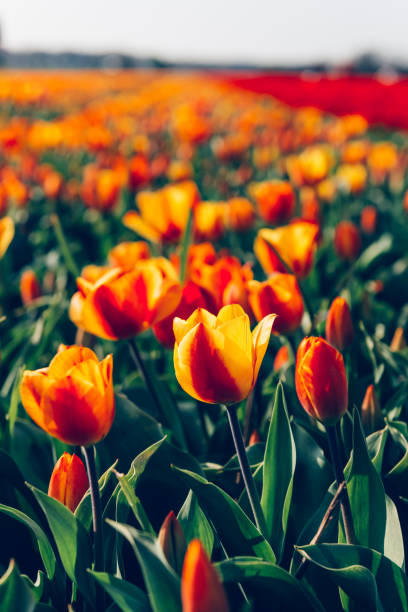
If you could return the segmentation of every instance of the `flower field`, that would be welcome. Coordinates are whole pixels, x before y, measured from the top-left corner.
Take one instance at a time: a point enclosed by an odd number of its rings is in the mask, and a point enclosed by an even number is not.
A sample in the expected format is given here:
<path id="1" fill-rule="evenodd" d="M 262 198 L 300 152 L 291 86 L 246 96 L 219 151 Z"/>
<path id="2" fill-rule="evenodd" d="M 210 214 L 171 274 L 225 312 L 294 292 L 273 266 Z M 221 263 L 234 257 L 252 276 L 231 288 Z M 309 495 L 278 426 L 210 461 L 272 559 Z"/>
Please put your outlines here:
<path id="1" fill-rule="evenodd" d="M 408 143 L 402 100 L 374 114 L 354 107 L 345 82 L 319 103 L 337 115 L 302 104 L 302 95 L 281 91 L 293 108 L 271 96 L 267 86 L 201 73 L 145 72 L 0 72 L 0 597 L 0 612 L 110 612 L 361 611 L 408 612 L 408 582 L 404 566 L 408 548 L 408 221 Z"/>

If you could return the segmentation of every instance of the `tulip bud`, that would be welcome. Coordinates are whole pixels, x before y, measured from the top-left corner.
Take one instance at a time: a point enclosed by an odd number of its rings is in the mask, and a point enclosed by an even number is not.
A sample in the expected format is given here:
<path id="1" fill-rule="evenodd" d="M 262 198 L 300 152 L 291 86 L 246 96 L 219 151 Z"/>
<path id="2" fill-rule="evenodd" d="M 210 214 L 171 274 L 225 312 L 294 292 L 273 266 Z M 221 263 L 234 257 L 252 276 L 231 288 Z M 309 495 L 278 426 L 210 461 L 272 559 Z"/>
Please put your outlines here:
<path id="1" fill-rule="evenodd" d="M 22 275 L 20 281 L 20 293 L 23 304 L 27 305 L 36 299 L 41 296 L 41 288 L 38 280 L 33 270 L 26 270 Z"/>
<path id="2" fill-rule="evenodd" d="M 71 455 L 65 452 L 57 462 L 53 470 L 49 484 L 48 495 L 56 499 L 62 503 L 73 512 L 76 508 L 89 487 L 89 483 L 87 473 L 84 465 L 80 458 L 76 455 Z"/>
<path id="3" fill-rule="evenodd" d="M 335 250 L 340 258 L 350 260 L 354 260 L 360 252 L 361 248 L 361 239 L 359 231 L 355 224 L 349 221 L 342 221 L 335 227 L 334 244 Z"/>
<path id="4" fill-rule="evenodd" d="M 367 435 L 379 429 L 384 423 L 377 394 L 373 385 L 369 385 L 366 391 L 361 408 L 362 422 L 365 431 Z"/>
<path id="5" fill-rule="evenodd" d="M 165 519 L 160 529 L 158 536 L 158 541 L 169 564 L 177 573 L 181 573 L 182 568 L 187 546 L 184 534 L 181 526 L 176 516 L 172 510 Z"/>
<path id="6" fill-rule="evenodd" d="M 390 348 L 391 352 L 397 352 L 403 349 L 407 346 L 404 334 L 404 330 L 402 327 L 398 327 L 395 331 L 395 332 L 391 341 Z"/>
<path id="7" fill-rule="evenodd" d="M 371 205 L 369 206 L 365 206 L 362 211 L 360 217 L 360 224 L 363 231 L 367 234 L 372 234 L 376 231 L 378 215 L 376 207 Z"/>
<path id="8" fill-rule="evenodd" d="M 255 429 L 251 434 L 248 445 L 251 446 L 260 442 L 261 440 L 258 430 Z"/>
<path id="9" fill-rule="evenodd" d="M 187 550 L 183 566 L 181 590 L 182 594 L 182 608 L 183 612 L 229 612 L 229 607 L 225 592 L 218 575 L 207 556 L 200 541 L 197 539 L 191 542 Z"/>
<path id="10" fill-rule="evenodd" d="M 328 312 L 326 323 L 326 338 L 329 343 L 336 348 L 341 351 L 351 345 L 354 336 L 354 332 L 350 309 L 348 304 L 344 298 L 337 297 L 332 303 Z"/>
<path id="11" fill-rule="evenodd" d="M 282 345 L 284 346 L 281 346 L 276 355 L 274 360 L 273 367 L 274 371 L 277 371 L 288 364 L 289 360 L 289 351 L 287 345 Z"/>
<path id="12" fill-rule="evenodd" d="M 314 337 L 305 337 L 299 346 L 296 361 L 295 382 L 297 394 L 302 406 L 309 415 L 317 419 L 326 425 L 333 425 L 341 418 L 346 411 L 348 402 L 347 381 L 342 354 L 322 338 Z"/>

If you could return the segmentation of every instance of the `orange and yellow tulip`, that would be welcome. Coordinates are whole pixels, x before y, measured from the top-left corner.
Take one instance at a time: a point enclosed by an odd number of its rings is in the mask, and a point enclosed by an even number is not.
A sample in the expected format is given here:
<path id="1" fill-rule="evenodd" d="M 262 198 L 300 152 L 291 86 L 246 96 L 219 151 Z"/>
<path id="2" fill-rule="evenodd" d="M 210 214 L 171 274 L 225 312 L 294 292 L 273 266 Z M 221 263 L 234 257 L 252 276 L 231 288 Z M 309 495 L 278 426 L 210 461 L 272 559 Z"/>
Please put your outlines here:
<path id="1" fill-rule="evenodd" d="M 0 258 L 2 258 L 7 250 L 10 244 L 13 239 L 15 231 L 14 224 L 13 220 L 9 217 L 3 217 L 0 221 Z"/>
<path id="2" fill-rule="evenodd" d="M 190 211 L 200 199 L 197 187 L 193 181 L 185 181 L 168 185 L 160 190 L 154 192 L 148 191 L 139 192 L 137 196 L 137 202 L 140 214 L 134 211 L 127 212 L 122 220 L 125 225 L 143 237 L 153 242 L 176 242 L 181 238 L 187 223 Z"/>
<path id="3" fill-rule="evenodd" d="M 182 612 L 229 612 L 229 606 L 225 592 L 219 577 L 216 571 L 212 565 L 200 541 L 196 539 L 190 542 L 185 556 L 182 573 L 181 589 L 182 601 Z"/>
<path id="4" fill-rule="evenodd" d="M 84 465 L 82 461 L 77 455 L 65 452 L 56 463 L 51 476 L 48 491 L 48 495 L 59 501 L 74 512 L 89 487 L 89 483 L 87 473 Z"/>
<path id="5" fill-rule="evenodd" d="M 317 244 L 317 239 L 319 232 L 319 228 L 316 224 L 305 221 L 297 221 L 288 225 L 273 229 L 266 228 L 259 230 L 257 237 L 254 244 L 254 251 L 262 267 L 267 274 L 274 272 L 288 272 L 276 256 L 275 250 L 296 276 L 302 278 L 306 276 L 309 272 L 313 263 L 313 259 Z"/>
<path id="6" fill-rule="evenodd" d="M 258 321 L 269 314 L 276 314 L 277 318 L 274 325 L 274 332 L 284 334 L 291 332 L 298 328 L 301 322 L 304 310 L 303 299 L 295 276 L 283 273 L 275 273 L 265 282 L 251 281 L 247 284 L 249 303 Z"/>
<path id="7" fill-rule="evenodd" d="M 351 345 L 354 336 L 354 332 L 350 309 L 348 304 L 345 299 L 341 297 L 337 297 L 332 303 L 327 316 L 325 333 L 327 341 L 336 348 L 341 351 Z"/>
<path id="8" fill-rule="evenodd" d="M 219 240 L 224 234 L 226 229 L 228 209 L 228 206 L 226 202 L 215 202 L 207 201 L 205 202 L 200 202 L 196 207 L 194 213 L 194 235 L 197 240 Z"/>
<path id="9" fill-rule="evenodd" d="M 182 388 L 195 399 L 209 403 L 217 403 L 232 404 L 246 398 L 255 385 L 261 364 L 267 348 L 275 315 L 269 315 L 261 321 L 251 334 L 249 317 L 239 305 L 234 304 L 223 307 L 216 316 L 199 307 L 187 320 L 175 318 L 173 323 L 176 342 L 174 348 L 174 364 L 177 379 Z"/>
<path id="10" fill-rule="evenodd" d="M 244 231 L 252 227 L 255 220 L 255 212 L 252 203 L 246 198 L 237 197 L 235 198 L 231 198 L 227 203 L 227 224 L 233 231 Z"/>
<path id="11" fill-rule="evenodd" d="M 275 225 L 287 221 L 293 216 L 295 208 L 295 193 L 292 186 L 288 181 L 276 180 L 270 180 L 257 183 L 251 183 L 248 188 L 248 192 L 251 198 L 256 202 L 260 216 L 264 220 L 268 223 Z"/>
<path id="12" fill-rule="evenodd" d="M 123 242 L 111 249 L 108 255 L 108 260 L 111 266 L 120 267 L 126 270 L 132 270 L 140 260 L 145 260 L 150 258 L 151 256 L 150 248 L 147 242 L 141 241 L 135 241 L 133 242 L 129 241 L 127 242 Z"/>
<path id="13" fill-rule="evenodd" d="M 108 271 L 93 284 L 81 277 L 77 279 L 77 283 L 79 291 L 72 296 L 69 312 L 70 319 L 80 328 L 99 337 L 114 340 L 128 338 L 140 333 L 166 317 L 176 308 L 181 298 L 181 286 L 177 281 L 167 277 L 159 261 L 153 260 L 140 261 L 131 271 L 125 271 L 120 268 L 114 268 Z"/>
<path id="14" fill-rule="evenodd" d="M 348 400 L 347 381 L 342 354 L 322 338 L 316 337 L 307 337 L 300 343 L 297 353 L 295 376 L 296 391 L 300 402 L 305 411 L 312 417 L 317 419 L 326 425 L 333 425 L 346 413 Z"/>
<path id="15" fill-rule="evenodd" d="M 61 345 L 57 354 L 52 360 L 49 367 L 34 371 L 25 371 L 20 388 L 22 404 L 29 415 L 39 426 L 52 436 L 68 444 L 86 446 L 97 443 L 106 436 L 112 424 L 115 412 L 112 376 L 112 355 L 107 356 L 101 363 L 90 348 L 76 346 L 66 347 Z"/>

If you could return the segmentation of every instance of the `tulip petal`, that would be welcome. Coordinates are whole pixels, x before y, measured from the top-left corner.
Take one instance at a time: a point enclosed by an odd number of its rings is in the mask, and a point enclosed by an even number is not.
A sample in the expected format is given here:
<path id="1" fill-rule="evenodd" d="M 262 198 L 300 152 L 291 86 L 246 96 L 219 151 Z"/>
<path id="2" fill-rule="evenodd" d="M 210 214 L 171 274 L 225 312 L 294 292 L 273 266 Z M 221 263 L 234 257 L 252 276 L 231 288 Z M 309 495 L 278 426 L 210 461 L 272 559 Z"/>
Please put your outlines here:
<path id="1" fill-rule="evenodd" d="M 99 337 L 115 340 L 116 337 L 112 330 L 108 325 L 107 321 L 103 319 L 100 313 L 95 306 L 93 296 L 91 294 L 88 299 L 84 298 L 81 292 L 78 291 L 72 296 L 69 308 L 69 316 L 72 321 L 77 327 L 85 330 Z"/>
<path id="2" fill-rule="evenodd" d="M 180 343 L 185 335 L 199 323 L 201 323 L 210 328 L 215 328 L 216 324 L 216 317 L 205 309 L 199 307 L 193 312 L 187 320 L 182 319 L 176 316 L 173 321 L 173 329 L 175 337 L 177 343 Z"/>
<path id="3" fill-rule="evenodd" d="M 45 430 L 45 417 L 41 405 L 43 396 L 49 384 L 48 372 L 48 368 L 35 371 L 25 371 L 23 377 L 20 388 L 20 394 L 22 403 L 26 411 L 33 420 L 38 425 Z"/>
<path id="4" fill-rule="evenodd" d="M 255 328 L 252 333 L 252 337 L 255 359 L 253 378 L 253 385 L 256 382 L 261 364 L 267 349 L 273 325 L 276 315 L 274 314 L 270 314 L 263 318 Z"/>
<path id="5" fill-rule="evenodd" d="M 245 313 L 218 325 L 218 319 L 216 329 L 233 342 L 247 355 L 248 360 L 252 363 L 253 359 L 252 337 L 251 334 L 249 316 Z M 241 307 L 239 307 L 240 311 L 244 312 Z"/>
<path id="6" fill-rule="evenodd" d="M 148 224 L 143 220 L 139 214 L 134 211 L 129 211 L 124 215 L 123 220 L 124 225 L 134 231 L 141 236 L 152 242 L 156 243 L 160 242 L 160 233 L 153 227 Z"/>
<path id="7" fill-rule="evenodd" d="M 71 346 L 60 352 L 54 357 L 50 363 L 48 371 L 48 376 L 51 378 L 58 379 L 62 378 L 68 374 L 72 367 L 86 360 L 91 360 L 94 362 L 99 363 L 95 353 L 89 348 L 81 346 Z"/>
<path id="8" fill-rule="evenodd" d="M 180 344 L 176 343 L 174 353 L 174 361 L 176 376 L 183 389 L 193 397 L 199 400 L 211 403 L 233 403 L 247 397 L 251 389 L 252 383 L 252 363 L 242 349 L 234 342 L 215 329 L 206 327 L 203 323 L 199 323 L 186 334 Z"/>

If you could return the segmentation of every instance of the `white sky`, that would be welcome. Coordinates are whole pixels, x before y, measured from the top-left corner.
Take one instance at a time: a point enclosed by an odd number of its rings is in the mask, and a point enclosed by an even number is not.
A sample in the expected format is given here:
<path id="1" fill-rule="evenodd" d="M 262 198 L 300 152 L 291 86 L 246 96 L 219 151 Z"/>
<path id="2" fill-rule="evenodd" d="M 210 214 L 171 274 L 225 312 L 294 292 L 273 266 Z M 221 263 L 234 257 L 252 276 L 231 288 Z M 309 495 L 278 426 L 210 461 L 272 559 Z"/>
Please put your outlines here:
<path id="1" fill-rule="evenodd" d="M 137 55 L 189 60 L 274 63 L 302 63 L 317 60 L 341 61 L 351 59 L 355 54 L 368 51 L 377 51 L 391 58 L 402 58 L 408 62 L 408 0 L 249 0 L 0 0 L 0 19 L 3 47 L 12 50 L 30 49 L 35 50 L 118 51 L 130 52 Z"/>

